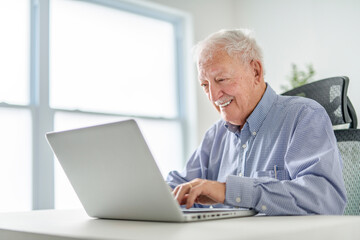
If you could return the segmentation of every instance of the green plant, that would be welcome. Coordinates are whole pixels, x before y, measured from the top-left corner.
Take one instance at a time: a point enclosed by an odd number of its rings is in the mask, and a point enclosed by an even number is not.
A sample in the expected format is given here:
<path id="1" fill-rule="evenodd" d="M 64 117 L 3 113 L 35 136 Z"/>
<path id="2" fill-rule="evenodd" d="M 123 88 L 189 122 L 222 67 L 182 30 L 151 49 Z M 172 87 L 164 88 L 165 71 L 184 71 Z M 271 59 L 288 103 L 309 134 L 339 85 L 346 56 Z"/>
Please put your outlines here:
<path id="1" fill-rule="evenodd" d="M 290 86 L 285 85 L 281 85 L 281 89 L 284 91 L 287 91 L 291 89 L 295 88 L 313 81 L 313 76 L 315 75 L 315 71 L 313 66 L 312 64 L 308 64 L 306 67 L 306 71 L 300 70 L 298 69 L 297 65 L 293 63 L 292 66 L 292 70 L 291 75 L 288 79 Z"/>

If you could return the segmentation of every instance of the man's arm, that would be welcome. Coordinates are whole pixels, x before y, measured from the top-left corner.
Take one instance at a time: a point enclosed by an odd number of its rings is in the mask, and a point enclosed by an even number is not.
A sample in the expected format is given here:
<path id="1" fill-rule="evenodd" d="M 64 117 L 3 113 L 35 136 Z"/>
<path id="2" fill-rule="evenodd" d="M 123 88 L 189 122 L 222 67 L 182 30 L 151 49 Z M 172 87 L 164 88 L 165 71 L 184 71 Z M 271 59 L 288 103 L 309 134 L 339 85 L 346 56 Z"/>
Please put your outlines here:
<path id="1" fill-rule="evenodd" d="M 310 109 L 302 114 L 294 131 L 291 140 L 288 144 L 287 150 L 284 161 L 284 167 L 290 176 L 290 180 L 285 180 L 281 181 L 271 178 L 251 178 L 232 176 L 228 177 L 226 183 L 226 198 L 225 203 L 233 206 L 253 208 L 268 215 L 291 215 L 314 214 L 342 214 L 346 204 L 346 195 L 342 173 L 342 164 L 334 135 L 330 121 L 324 109 Z"/>
<path id="2" fill-rule="evenodd" d="M 268 215 L 292 215 L 315 214 L 342 214 L 346 204 L 346 196 L 342 173 L 342 166 L 331 124 L 324 110 L 320 109 L 309 113 L 305 113 L 299 121 L 288 146 L 284 161 L 285 163 L 285 171 L 289 172 L 290 180 L 278 180 L 270 177 L 262 178 L 231 176 L 227 178 L 226 184 L 204 180 L 195 180 L 190 182 L 191 185 L 187 184 L 182 185 L 175 189 L 177 200 L 181 203 L 186 203 L 188 207 L 195 203 L 213 204 L 213 201 L 220 203 L 225 199 L 224 204 L 238 207 L 253 208 Z"/>

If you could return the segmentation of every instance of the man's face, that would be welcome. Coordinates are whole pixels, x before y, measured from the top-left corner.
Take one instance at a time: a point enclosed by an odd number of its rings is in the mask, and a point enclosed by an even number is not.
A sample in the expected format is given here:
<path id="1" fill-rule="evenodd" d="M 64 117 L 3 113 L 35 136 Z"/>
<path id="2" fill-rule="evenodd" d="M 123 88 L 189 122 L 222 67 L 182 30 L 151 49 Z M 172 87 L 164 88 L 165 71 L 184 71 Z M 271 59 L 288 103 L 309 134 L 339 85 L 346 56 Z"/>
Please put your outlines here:
<path id="1" fill-rule="evenodd" d="M 262 67 L 260 61 L 252 61 L 246 64 L 237 59 L 231 57 L 224 51 L 216 51 L 211 59 L 201 58 L 206 52 L 201 55 L 198 64 L 199 79 L 200 83 L 208 97 L 215 107 L 221 113 L 222 119 L 235 125 L 243 126 L 246 120 L 260 100 L 265 90 L 265 84 L 262 79 Z"/>

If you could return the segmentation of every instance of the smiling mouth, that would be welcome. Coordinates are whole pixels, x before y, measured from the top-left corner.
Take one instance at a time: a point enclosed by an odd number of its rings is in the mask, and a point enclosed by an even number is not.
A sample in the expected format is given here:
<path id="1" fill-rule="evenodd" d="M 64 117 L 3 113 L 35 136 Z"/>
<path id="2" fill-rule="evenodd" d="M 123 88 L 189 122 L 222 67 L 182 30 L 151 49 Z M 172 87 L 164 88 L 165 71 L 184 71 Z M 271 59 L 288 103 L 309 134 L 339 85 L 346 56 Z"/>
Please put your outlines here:
<path id="1" fill-rule="evenodd" d="M 216 100 L 215 105 L 221 108 L 225 108 L 227 106 L 234 100 L 232 99 L 227 99 L 227 101 L 226 102 L 222 101 L 217 101 Z"/>

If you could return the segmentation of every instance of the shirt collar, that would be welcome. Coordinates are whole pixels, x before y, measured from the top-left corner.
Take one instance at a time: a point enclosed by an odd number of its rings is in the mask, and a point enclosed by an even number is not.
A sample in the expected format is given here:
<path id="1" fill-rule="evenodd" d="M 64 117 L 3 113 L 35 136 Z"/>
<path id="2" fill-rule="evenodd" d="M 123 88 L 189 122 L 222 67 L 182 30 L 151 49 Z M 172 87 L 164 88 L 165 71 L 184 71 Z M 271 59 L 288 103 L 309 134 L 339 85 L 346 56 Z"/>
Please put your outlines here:
<path id="1" fill-rule="evenodd" d="M 268 85 L 270 84 L 265 84 L 267 85 L 266 90 L 264 94 L 259 102 L 253 111 L 248 118 L 246 122 L 247 122 L 249 126 L 249 130 L 253 133 L 257 133 L 263 122 L 270 110 L 277 96 L 277 95 L 273 89 Z M 239 131 L 239 126 L 226 122 L 225 127 L 230 131 L 234 133 L 235 133 Z"/>

